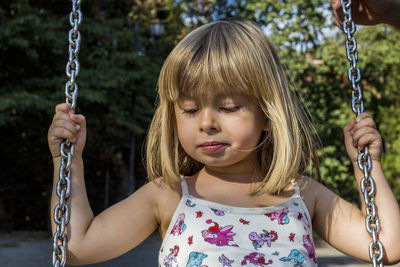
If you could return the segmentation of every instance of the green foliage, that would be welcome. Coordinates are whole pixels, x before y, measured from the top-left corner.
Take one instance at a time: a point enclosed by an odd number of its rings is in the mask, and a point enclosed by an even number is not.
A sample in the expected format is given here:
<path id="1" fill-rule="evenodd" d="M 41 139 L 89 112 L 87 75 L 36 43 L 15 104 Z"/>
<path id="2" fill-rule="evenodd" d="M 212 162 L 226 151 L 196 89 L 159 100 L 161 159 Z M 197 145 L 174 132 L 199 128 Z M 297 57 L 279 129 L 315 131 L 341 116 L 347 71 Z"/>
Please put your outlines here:
<path id="1" fill-rule="evenodd" d="M 398 85 L 400 60 L 398 56 L 399 48 L 396 42 L 400 37 L 399 32 L 385 26 L 360 28 L 356 36 L 359 48 L 359 60 L 358 65 L 361 70 L 362 76 L 361 86 L 364 92 L 365 111 L 373 115 L 384 141 L 384 151 L 382 162 L 385 171 L 386 177 L 391 184 L 395 195 L 399 197 L 399 166 L 395 164 L 400 161 L 399 152 L 395 146 L 399 139 L 399 121 L 400 115 L 399 106 L 400 102 Z M 312 69 L 313 85 L 322 89 L 310 92 L 318 99 L 323 99 L 321 105 L 315 106 L 316 101 L 308 104 L 312 114 L 318 114 L 321 134 L 325 139 L 326 146 L 332 146 L 340 148 L 340 152 L 330 151 L 326 152 L 326 158 L 322 167 L 324 173 L 332 169 L 331 159 L 336 159 L 344 168 L 336 170 L 332 176 L 328 176 L 327 184 L 344 197 L 355 202 L 358 198 L 357 194 L 347 190 L 351 187 L 352 168 L 345 151 L 341 132 L 344 126 L 355 118 L 350 108 L 351 94 L 350 85 L 345 74 L 349 64 L 345 56 L 345 50 L 343 44 L 343 34 L 340 33 L 333 38 L 325 40 L 324 45 L 318 47 L 315 52 L 315 59 L 319 59 L 324 64 Z M 320 109 L 324 110 L 322 115 Z"/>
<path id="2" fill-rule="evenodd" d="M 50 155 L 47 145 L 47 133 L 56 105 L 65 101 L 64 86 L 66 81 L 65 66 L 67 61 L 70 2 L 59 15 L 56 1 L 37 3 L 20 1 L 0 7 L 0 13 L 3 29 L 0 33 L 0 49 L 2 68 L 0 79 L 3 83 L 0 87 L 0 136 L 9 143 L 2 149 L 2 153 L 8 157 L 0 163 L 4 170 L 0 183 L 0 193 L 4 198 L 0 199 L 0 209 L 4 208 L 8 218 L 0 218 L 0 223 L 12 228 L 27 228 L 42 229 L 46 227 L 47 209 L 52 178 L 52 167 Z M 136 134 L 136 172 L 140 175 L 137 183 L 143 184 L 145 177 L 141 160 L 142 144 L 154 109 L 156 82 L 162 59 L 166 55 L 161 52 L 172 49 L 173 43 L 170 39 L 157 42 L 151 36 L 149 29 L 150 21 L 140 21 L 138 35 L 138 46 L 134 44 L 134 24 L 129 14 L 133 7 L 131 1 L 98 1 L 90 3 L 83 1 L 83 22 L 80 28 L 82 40 L 79 58 L 81 69 L 78 81 L 79 91 L 77 113 L 83 113 L 87 119 L 88 135 L 85 151 L 85 165 L 89 194 L 93 201 L 96 213 L 103 208 L 104 186 L 104 177 L 107 169 L 111 170 L 111 202 L 126 196 L 125 190 L 121 188 L 126 175 L 121 175 L 127 168 L 131 130 Z M 32 200 L 32 206 L 25 207 L 23 195 L 28 193 Z M 131 111 L 133 105 L 135 113 L 135 124 L 132 123 Z M 18 216 L 23 208 L 25 216 Z M 116 197 L 120 191 L 123 196 Z M 25 178 L 23 183 L 16 182 Z"/>

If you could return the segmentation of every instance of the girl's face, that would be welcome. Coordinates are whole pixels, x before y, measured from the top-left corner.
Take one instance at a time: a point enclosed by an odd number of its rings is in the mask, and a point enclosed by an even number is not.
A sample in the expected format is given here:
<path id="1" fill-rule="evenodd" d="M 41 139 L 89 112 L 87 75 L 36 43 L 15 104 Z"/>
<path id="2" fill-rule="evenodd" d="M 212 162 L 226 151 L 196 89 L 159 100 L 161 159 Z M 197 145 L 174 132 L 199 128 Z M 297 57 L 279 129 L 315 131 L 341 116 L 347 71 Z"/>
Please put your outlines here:
<path id="1" fill-rule="evenodd" d="M 257 152 L 255 149 L 258 143 L 263 130 L 267 130 L 267 121 L 264 114 L 257 103 L 250 96 L 240 95 L 218 95 L 209 97 L 182 97 L 175 102 L 174 105 L 179 140 L 186 153 L 195 160 L 215 169 L 230 171 L 243 171 L 254 170 L 257 162 Z"/>

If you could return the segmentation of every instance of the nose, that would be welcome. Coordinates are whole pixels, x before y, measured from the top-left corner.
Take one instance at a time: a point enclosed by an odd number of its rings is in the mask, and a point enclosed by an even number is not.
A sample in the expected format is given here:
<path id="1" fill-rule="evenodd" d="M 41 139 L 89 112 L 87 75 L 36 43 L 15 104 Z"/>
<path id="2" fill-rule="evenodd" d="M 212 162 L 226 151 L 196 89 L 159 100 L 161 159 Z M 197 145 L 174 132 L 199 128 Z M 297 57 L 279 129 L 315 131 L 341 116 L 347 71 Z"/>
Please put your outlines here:
<path id="1" fill-rule="evenodd" d="M 200 123 L 200 130 L 203 132 L 209 133 L 218 130 L 217 115 L 216 117 L 215 111 L 214 111 L 210 108 L 203 108 L 202 112 L 201 110 Z"/>

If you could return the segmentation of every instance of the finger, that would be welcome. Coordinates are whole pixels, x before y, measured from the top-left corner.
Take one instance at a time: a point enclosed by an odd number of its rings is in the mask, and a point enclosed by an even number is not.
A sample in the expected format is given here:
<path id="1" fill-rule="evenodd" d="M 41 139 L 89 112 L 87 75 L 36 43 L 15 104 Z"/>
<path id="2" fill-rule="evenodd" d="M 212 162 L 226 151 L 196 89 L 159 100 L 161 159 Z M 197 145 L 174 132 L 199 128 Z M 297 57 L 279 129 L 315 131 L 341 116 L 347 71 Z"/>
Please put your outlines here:
<path id="1" fill-rule="evenodd" d="M 74 123 L 76 123 L 76 122 L 71 115 L 73 113 L 66 113 L 63 111 L 57 111 L 57 112 L 53 117 L 52 123 L 54 123 L 59 120 L 63 120 L 70 121 Z"/>
<path id="2" fill-rule="evenodd" d="M 70 114 L 70 119 L 74 121 L 75 122 L 75 126 L 78 130 L 81 129 L 86 130 L 86 119 L 83 115 L 79 114 L 78 115 L 72 114 Z"/>
<path id="3" fill-rule="evenodd" d="M 354 127 L 356 125 L 356 121 L 354 120 L 352 121 L 344 127 L 344 130 L 347 132 L 351 131 Z"/>
<path id="4" fill-rule="evenodd" d="M 342 25 L 344 17 L 344 16 L 340 0 L 331 0 L 332 10 L 334 17 L 334 22 L 336 26 L 342 30 L 343 30 L 343 25 Z"/>
<path id="5" fill-rule="evenodd" d="M 353 141 L 353 133 L 352 133 L 354 126 L 356 123 L 356 121 L 354 120 L 349 123 L 349 124 L 344 127 L 344 136 L 345 140 L 352 141 Z"/>
<path id="6" fill-rule="evenodd" d="M 366 117 L 361 119 L 356 123 L 351 131 L 355 132 L 356 131 L 363 128 L 371 128 L 376 129 L 376 124 L 372 117 Z"/>
<path id="7" fill-rule="evenodd" d="M 361 138 L 365 135 L 367 135 L 371 134 L 377 136 L 379 136 L 378 132 L 375 129 L 371 128 L 363 128 L 359 130 L 355 131 L 352 137 L 355 142 L 358 143 Z"/>
<path id="8" fill-rule="evenodd" d="M 61 127 L 55 127 L 52 130 L 52 134 L 50 135 L 60 139 L 68 139 L 71 143 L 75 143 L 76 142 L 76 138 L 75 136 L 69 129 Z"/>
<path id="9" fill-rule="evenodd" d="M 53 127 L 58 128 L 64 128 L 66 129 L 75 135 L 78 135 L 78 130 L 75 123 L 73 121 L 67 120 L 56 120 L 58 121 L 54 122 Z"/>
<path id="10" fill-rule="evenodd" d="M 69 116 L 68 113 L 67 113 L 63 111 L 58 110 L 54 115 L 53 118 L 53 122 L 57 121 L 58 120 L 69 120 Z"/>
<path id="11" fill-rule="evenodd" d="M 372 144 L 373 142 L 377 140 L 377 139 L 376 135 L 372 134 L 373 133 L 369 133 L 364 135 L 358 139 L 357 146 L 358 150 L 362 150 L 365 146 Z"/>
<path id="12" fill-rule="evenodd" d="M 70 113 L 68 114 L 69 116 L 69 118 L 75 122 L 80 123 L 84 121 L 85 119 L 86 118 L 82 115 L 80 114 L 76 114 Z"/>
<path id="13" fill-rule="evenodd" d="M 364 120 L 363 120 L 359 122 L 355 125 L 351 131 L 355 132 L 355 131 L 365 128 L 369 128 L 376 129 L 376 125 L 374 121 L 371 119 L 366 119 Z"/>
<path id="14" fill-rule="evenodd" d="M 55 110 L 56 114 L 59 110 L 61 112 L 68 113 L 71 109 L 69 105 L 65 103 L 61 103 L 61 104 L 56 105 Z"/>
<path id="15" fill-rule="evenodd" d="M 353 121 L 348 124 L 348 125 L 344 127 L 344 136 L 345 144 L 351 144 L 355 149 L 356 147 L 356 143 L 353 138 L 352 130 L 356 122 L 354 119 Z"/>
<path id="16" fill-rule="evenodd" d="M 330 0 L 331 5 L 333 9 L 337 9 L 340 8 L 341 4 L 340 0 Z"/>
<path id="17" fill-rule="evenodd" d="M 366 118 L 370 118 L 373 119 L 373 116 L 371 114 L 364 112 L 360 114 L 359 114 L 356 119 L 356 121 L 359 121 Z"/>

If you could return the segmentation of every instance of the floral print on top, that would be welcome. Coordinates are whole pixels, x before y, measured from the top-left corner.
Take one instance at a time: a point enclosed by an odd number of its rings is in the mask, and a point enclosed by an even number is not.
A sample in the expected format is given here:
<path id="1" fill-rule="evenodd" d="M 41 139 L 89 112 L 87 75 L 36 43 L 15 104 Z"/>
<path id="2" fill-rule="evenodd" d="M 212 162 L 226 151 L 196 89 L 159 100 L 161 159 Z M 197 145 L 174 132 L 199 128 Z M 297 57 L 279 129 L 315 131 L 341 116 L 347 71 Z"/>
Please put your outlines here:
<path id="1" fill-rule="evenodd" d="M 312 238 L 312 228 L 310 216 L 306 206 L 301 197 L 298 185 L 294 182 L 295 193 L 286 201 L 278 205 L 267 207 L 253 208 L 235 207 L 197 198 L 189 194 L 186 180 L 182 176 L 182 197 L 173 216 L 159 251 L 159 267 L 171 267 L 184 266 L 188 267 L 241 266 L 293 266 L 297 267 L 304 266 L 317 266 L 314 244 Z"/>

